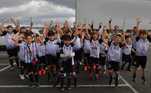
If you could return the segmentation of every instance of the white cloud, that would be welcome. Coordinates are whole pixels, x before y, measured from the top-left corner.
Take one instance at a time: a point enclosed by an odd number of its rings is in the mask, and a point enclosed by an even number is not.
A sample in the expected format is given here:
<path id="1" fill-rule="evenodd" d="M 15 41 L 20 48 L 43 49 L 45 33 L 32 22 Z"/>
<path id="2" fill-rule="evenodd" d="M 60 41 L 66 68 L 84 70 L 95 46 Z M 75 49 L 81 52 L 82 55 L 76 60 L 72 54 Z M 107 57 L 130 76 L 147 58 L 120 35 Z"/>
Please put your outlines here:
<path id="1" fill-rule="evenodd" d="M 29 23 L 29 17 L 33 17 L 36 18 L 35 23 L 37 20 L 37 24 L 39 22 L 44 22 L 45 20 L 52 19 L 58 19 L 63 22 L 66 18 L 67 19 L 71 22 L 71 21 L 75 20 L 75 10 L 66 6 L 61 5 L 57 4 L 53 4 L 55 3 L 49 1 L 49 2 L 45 0 L 32 0 L 28 2 L 17 6 L 3 7 L 0 8 L 0 15 L 1 17 L 5 17 L 18 16 L 21 20 L 21 22 L 25 23 Z"/>
<path id="2" fill-rule="evenodd" d="M 58 5 L 51 2 L 48 2 L 44 0 L 33 0 L 25 4 L 17 6 L 9 7 L 4 7 L 0 9 L 0 15 L 9 14 L 13 13 L 14 15 L 16 12 L 16 15 L 20 13 L 20 12 L 26 16 L 30 16 L 45 15 L 50 15 L 59 14 L 63 15 L 61 14 L 70 15 L 75 15 L 75 10 L 67 7 L 65 6 Z"/>

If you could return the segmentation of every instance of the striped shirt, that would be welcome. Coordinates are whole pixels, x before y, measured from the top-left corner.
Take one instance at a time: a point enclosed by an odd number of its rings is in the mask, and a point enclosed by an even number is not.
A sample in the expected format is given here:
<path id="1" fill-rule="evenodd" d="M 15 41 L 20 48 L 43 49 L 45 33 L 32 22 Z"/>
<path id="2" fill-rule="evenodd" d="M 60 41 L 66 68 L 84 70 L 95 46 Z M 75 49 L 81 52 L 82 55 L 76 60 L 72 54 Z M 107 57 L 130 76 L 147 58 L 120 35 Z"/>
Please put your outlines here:
<path id="1" fill-rule="evenodd" d="M 24 58 L 26 64 L 27 63 L 31 63 L 33 59 L 37 58 L 37 54 L 36 50 L 37 52 L 36 48 L 36 44 L 35 43 L 29 44 L 25 43 L 24 46 L 25 44 L 24 51 L 24 56 L 25 60 Z"/>

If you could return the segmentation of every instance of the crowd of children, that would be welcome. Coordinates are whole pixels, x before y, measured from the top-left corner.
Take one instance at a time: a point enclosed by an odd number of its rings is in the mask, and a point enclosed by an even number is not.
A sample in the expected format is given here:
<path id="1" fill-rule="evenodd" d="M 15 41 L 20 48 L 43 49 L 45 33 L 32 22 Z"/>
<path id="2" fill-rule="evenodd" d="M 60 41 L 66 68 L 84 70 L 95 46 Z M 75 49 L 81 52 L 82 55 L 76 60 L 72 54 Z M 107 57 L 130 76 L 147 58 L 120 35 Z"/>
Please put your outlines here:
<path id="1" fill-rule="evenodd" d="M 94 29 L 92 25 L 83 24 L 79 24 L 71 28 L 67 21 L 62 26 L 59 24 L 54 24 L 56 25 L 50 28 L 48 24 L 44 24 L 43 33 L 39 34 L 32 32 L 32 23 L 30 27 L 21 27 L 17 23 L 15 29 L 13 26 L 9 25 L 5 27 L 1 25 L 0 32 L 1 36 L 4 36 L 5 44 L 9 57 L 9 61 L 12 69 L 15 67 L 14 63 L 17 64 L 17 69 L 21 70 L 19 75 L 22 80 L 27 79 L 31 82 L 29 86 L 34 86 L 39 87 L 39 79 L 43 76 L 47 76 L 48 81 L 52 80 L 53 86 L 55 87 L 60 83 L 60 88 L 63 92 L 66 88 L 71 90 L 71 85 L 73 81 L 74 87 L 77 87 L 77 75 L 82 71 L 88 74 L 88 79 L 92 80 L 95 79 L 100 80 L 101 76 L 106 72 L 109 77 L 109 84 L 111 85 L 113 80 L 115 80 L 115 86 L 118 86 L 119 71 L 125 69 L 126 64 L 128 64 L 126 71 L 133 71 L 133 77 L 132 79 L 135 83 L 136 73 L 138 68 L 141 67 L 141 78 L 144 84 L 145 82 L 145 77 L 144 70 L 146 66 L 147 60 L 147 55 L 149 47 L 149 41 L 147 37 L 148 33 L 145 31 L 139 28 L 139 20 L 136 25 L 131 32 L 125 32 L 121 30 L 116 26 L 112 29 L 112 19 L 108 21 L 109 26 L 108 29 L 106 26 L 100 25 L 98 29 Z M 131 66 L 136 67 L 132 70 Z"/>

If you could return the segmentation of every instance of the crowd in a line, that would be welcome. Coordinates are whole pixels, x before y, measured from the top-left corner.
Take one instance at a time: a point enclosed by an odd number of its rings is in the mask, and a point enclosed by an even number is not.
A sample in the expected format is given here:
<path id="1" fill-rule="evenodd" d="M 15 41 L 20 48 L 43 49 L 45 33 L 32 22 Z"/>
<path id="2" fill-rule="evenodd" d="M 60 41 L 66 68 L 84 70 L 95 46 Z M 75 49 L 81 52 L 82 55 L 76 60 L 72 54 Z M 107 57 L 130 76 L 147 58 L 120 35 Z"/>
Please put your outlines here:
<path id="1" fill-rule="evenodd" d="M 149 41 L 151 38 L 151 34 L 144 30 L 139 27 L 140 21 L 136 19 L 136 24 L 131 31 L 127 31 L 125 32 L 119 29 L 117 25 L 113 27 L 112 20 L 109 20 L 107 26 L 103 26 L 103 24 L 100 24 L 98 29 L 94 29 L 92 24 L 78 24 L 73 27 L 70 26 L 67 21 L 63 24 L 56 23 L 53 27 L 52 25 L 45 23 L 41 34 L 37 34 L 32 31 L 33 22 L 29 27 L 21 27 L 18 20 L 12 19 L 13 24 L 14 22 L 15 28 L 11 25 L 4 26 L 4 24 L 0 24 L 0 35 L 4 37 L 5 44 L 7 52 L 9 56 L 9 62 L 12 70 L 15 68 L 20 70 L 19 76 L 22 80 L 26 79 L 30 81 L 30 86 L 39 87 L 39 81 L 43 76 L 47 76 L 48 81 L 53 80 L 52 84 L 55 88 L 59 83 L 61 91 L 63 91 L 66 89 L 71 89 L 71 85 L 74 84 L 74 87 L 77 87 L 78 80 L 77 76 L 82 72 L 87 73 L 88 80 L 101 80 L 101 77 L 106 73 L 108 77 L 108 84 L 111 85 L 113 81 L 116 87 L 119 83 L 118 77 L 119 79 L 119 72 L 122 70 L 132 71 L 132 79 L 135 83 L 137 72 L 140 74 L 143 85 L 145 82 L 145 75 L 144 70 L 146 66 L 147 60 L 147 56 L 149 49 Z M 139 72 L 137 71 L 140 66 Z"/>

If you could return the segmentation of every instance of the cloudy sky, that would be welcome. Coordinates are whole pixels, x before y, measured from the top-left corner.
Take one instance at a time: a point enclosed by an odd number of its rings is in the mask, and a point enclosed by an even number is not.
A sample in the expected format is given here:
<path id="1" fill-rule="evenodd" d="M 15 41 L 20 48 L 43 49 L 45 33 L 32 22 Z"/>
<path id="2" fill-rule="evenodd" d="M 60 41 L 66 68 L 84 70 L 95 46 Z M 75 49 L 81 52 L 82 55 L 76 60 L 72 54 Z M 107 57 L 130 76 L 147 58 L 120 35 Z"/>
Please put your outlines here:
<path id="1" fill-rule="evenodd" d="M 78 19 L 82 20 L 86 22 L 94 21 L 97 23 L 102 22 L 106 22 L 108 19 L 108 17 L 112 17 L 114 24 L 118 24 L 122 25 L 124 19 L 125 19 L 126 27 L 131 27 L 134 23 L 135 25 L 135 20 L 134 20 L 136 16 L 140 16 L 142 21 L 142 26 L 151 28 L 151 18 L 151 0 L 0 0 L 0 21 L 7 18 L 7 17 L 14 16 L 19 16 L 20 20 L 21 18 L 22 23 L 28 24 L 29 22 L 30 17 L 33 17 L 34 22 L 37 23 L 42 23 L 47 20 L 53 19 L 56 20 L 63 21 L 66 19 L 67 19 L 71 22 L 73 22 L 75 19 L 75 10 L 77 10 Z M 77 8 L 75 9 L 76 2 L 78 2 L 77 4 Z"/>
<path id="2" fill-rule="evenodd" d="M 151 25 L 148 24 L 151 22 L 151 0 L 76 0 L 80 3 L 76 4 L 78 5 L 78 19 L 86 22 L 90 21 L 89 22 L 93 20 L 94 21 L 98 23 L 99 22 L 106 22 L 108 19 L 108 17 L 112 17 L 113 21 L 114 24 L 118 24 L 122 25 L 124 18 L 126 21 L 126 27 L 131 27 L 134 23 L 135 25 L 135 18 L 138 16 L 142 18 L 140 19 L 144 22 L 140 25 L 144 27 L 150 27 L 151 29 Z"/>
<path id="3" fill-rule="evenodd" d="M 75 0 L 0 0 L 0 20 L 2 20 L 12 16 L 18 16 L 24 23 L 28 23 L 30 17 L 33 17 L 33 19 L 36 23 L 40 22 L 44 22 L 46 20 L 51 19 L 55 20 L 64 21 L 66 19 L 67 19 L 71 22 L 73 22 L 75 19 Z"/>

